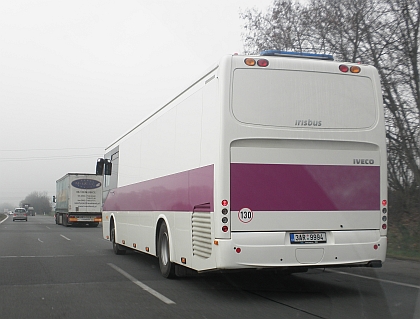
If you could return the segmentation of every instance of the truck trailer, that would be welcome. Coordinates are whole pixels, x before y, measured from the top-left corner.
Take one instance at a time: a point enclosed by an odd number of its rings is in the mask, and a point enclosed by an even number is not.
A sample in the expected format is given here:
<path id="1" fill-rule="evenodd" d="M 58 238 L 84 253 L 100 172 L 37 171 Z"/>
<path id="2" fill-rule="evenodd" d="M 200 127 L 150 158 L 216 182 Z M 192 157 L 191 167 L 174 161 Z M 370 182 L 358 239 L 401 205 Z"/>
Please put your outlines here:
<path id="1" fill-rule="evenodd" d="M 68 173 L 58 180 L 56 182 L 56 195 L 55 200 L 56 204 L 55 211 L 55 218 L 56 224 L 65 226 L 78 225 L 88 225 L 94 227 L 98 226 L 102 219 L 102 184 L 103 176 L 85 173 Z"/>

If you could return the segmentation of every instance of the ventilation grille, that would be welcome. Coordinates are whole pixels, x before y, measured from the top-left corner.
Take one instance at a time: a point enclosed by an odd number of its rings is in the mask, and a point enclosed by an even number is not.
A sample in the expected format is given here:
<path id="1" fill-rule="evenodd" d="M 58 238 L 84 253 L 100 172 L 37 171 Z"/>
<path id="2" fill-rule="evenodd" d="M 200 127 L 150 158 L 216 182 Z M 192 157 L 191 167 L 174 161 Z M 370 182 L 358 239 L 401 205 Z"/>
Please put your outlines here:
<path id="1" fill-rule="evenodd" d="M 192 217 L 192 239 L 193 255 L 198 256 L 204 258 L 210 258 L 212 250 L 211 233 L 211 217 L 209 212 L 193 212 Z"/>

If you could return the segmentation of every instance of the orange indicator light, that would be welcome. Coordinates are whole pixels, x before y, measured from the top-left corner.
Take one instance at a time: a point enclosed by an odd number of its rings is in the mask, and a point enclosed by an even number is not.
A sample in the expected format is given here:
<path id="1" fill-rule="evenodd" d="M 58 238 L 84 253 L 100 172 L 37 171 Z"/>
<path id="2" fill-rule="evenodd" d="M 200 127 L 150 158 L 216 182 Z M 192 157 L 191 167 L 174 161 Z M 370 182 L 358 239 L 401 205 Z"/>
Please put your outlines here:
<path id="1" fill-rule="evenodd" d="M 249 66 L 253 66 L 257 63 L 256 62 L 253 58 L 246 58 L 244 61 L 245 64 Z"/>

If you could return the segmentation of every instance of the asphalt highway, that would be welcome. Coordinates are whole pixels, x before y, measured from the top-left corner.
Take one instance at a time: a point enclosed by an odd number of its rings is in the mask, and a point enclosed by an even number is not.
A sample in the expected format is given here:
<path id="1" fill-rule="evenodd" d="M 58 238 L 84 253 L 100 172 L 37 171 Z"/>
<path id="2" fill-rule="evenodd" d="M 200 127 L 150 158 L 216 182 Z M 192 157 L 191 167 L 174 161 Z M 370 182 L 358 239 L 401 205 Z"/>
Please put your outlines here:
<path id="1" fill-rule="evenodd" d="M 74 227 L 57 226 L 51 216 L 29 216 L 27 221 L 13 221 L 9 218 L 0 223 L 0 318 L 75 318 L 79 319 L 106 318 L 309 318 L 354 318 L 385 319 L 389 318 L 408 319 L 420 318 L 420 263 L 416 262 L 390 259 L 379 269 L 358 268 L 314 269 L 305 273 L 286 275 L 273 271 L 247 271 L 223 273 L 209 273 L 189 276 L 171 280 L 162 277 L 158 269 L 158 261 L 155 257 L 133 252 L 120 256 L 114 255 L 110 242 L 102 239 L 102 228 Z"/>

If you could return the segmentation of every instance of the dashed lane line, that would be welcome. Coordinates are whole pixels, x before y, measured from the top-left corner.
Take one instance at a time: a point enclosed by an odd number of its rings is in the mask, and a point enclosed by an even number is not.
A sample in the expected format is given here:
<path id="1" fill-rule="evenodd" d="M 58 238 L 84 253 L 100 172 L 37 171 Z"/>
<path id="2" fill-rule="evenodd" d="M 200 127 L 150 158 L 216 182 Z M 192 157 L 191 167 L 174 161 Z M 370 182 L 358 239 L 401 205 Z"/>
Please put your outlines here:
<path id="1" fill-rule="evenodd" d="M 69 241 L 72 240 L 70 239 L 65 236 L 61 234 L 60 235 L 61 237 Z"/>
<path id="2" fill-rule="evenodd" d="M 111 263 L 108 263 L 108 265 L 117 271 L 135 284 L 137 285 L 149 293 L 162 301 L 167 304 L 175 304 L 175 302 L 166 297 L 153 289 L 149 287 L 132 276 L 117 266 Z"/>

